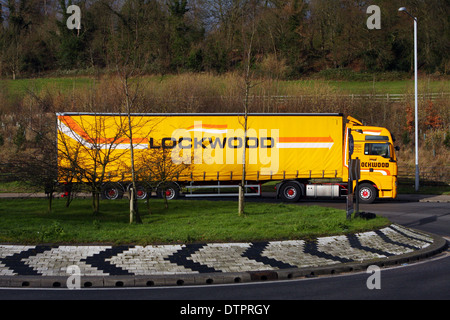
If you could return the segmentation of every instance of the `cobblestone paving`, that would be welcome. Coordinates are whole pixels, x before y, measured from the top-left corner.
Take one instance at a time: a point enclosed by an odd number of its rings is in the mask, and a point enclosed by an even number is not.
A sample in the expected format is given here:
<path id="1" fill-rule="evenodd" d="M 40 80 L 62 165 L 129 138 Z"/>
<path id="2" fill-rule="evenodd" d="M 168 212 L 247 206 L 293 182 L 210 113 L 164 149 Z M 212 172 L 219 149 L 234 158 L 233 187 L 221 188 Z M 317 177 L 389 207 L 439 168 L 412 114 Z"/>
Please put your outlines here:
<path id="1" fill-rule="evenodd" d="M 380 230 L 357 234 L 318 238 L 313 241 L 298 240 L 245 243 L 213 243 L 178 245 L 122 246 L 30 246 L 0 245 L 0 276 L 30 275 L 53 276 L 67 276 L 67 268 L 72 265 L 78 265 L 82 275 L 90 276 L 143 275 L 165 275 L 211 273 L 240 272 L 324 266 L 348 262 L 360 262 L 404 254 L 425 248 L 433 243 L 432 237 L 394 224 Z"/>

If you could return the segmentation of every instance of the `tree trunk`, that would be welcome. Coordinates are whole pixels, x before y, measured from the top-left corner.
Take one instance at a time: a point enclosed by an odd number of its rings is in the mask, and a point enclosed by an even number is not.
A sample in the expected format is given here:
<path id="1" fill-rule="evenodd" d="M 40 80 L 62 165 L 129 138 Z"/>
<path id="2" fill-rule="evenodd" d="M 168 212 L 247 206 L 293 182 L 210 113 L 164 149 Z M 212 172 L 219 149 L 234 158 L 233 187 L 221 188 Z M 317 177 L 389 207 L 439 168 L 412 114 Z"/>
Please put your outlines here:
<path id="1" fill-rule="evenodd" d="M 150 196 L 148 196 L 145 202 L 146 202 L 147 211 L 150 216 L 152 213 L 150 203 Z"/>
<path id="2" fill-rule="evenodd" d="M 165 191 L 163 191 L 163 195 L 165 207 L 165 209 L 168 209 L 168 203 L 167 196 Z"/>
<path id="3" fill-rule="evenodd" d="M 136 198 L 134 186 L 130 188 L 130 194 L 129 192 L 130 198 L 129 202 L 130 206 L 130 224 L 135 223 L 141 223 L 140 218 L 138 218 L 137 210 L 138 210 L 137 206 L 136 205 Z"/>
<path id="4" fill-rule="evenodd" d="M 71 191 L 69 191 L 66 197 L 65 207 L 68 208 L 70 206 L 71 200 Z"/>
<path id="5" fill-rule="evenodd" d="M 246 158 L 247 124 L 248 102 L 248 94 L 249 88 L 247 84 L 245 101 L 244 120 L 244 137 L 243 150 L 242 173 L 242 177 L 241 182 L 239 186 L 239 199 L 238 212 L 239 216 L 243 215 L 244 214 L 245 204 L 245 195 L 246 171 Z"/>
<path id="6" fill-rule="evenodd" d="M 47 194 L 48 202 L 48 213 L 52 213 L 52 204 L 53 196 L 53 192 L 51 192 Z"/>
<path id="7" fill-rule="evenodd" d="M 126 75 L 124 81 L 124 86 L 126 98 L 127 112 L 128 124 L 130 144 L 131 167 L 132 179 L 132 187 L 130 191 L 130 224 L 135 223 L 139 224 L 142 223 L 141 217 L 140 217 L 137 204 L 136 193 L 136 178 L 134 162 L 134 155 L 133 136 L 131 120 L 131 104 L 130 100 L 128 84 L 128 79 Z"/>
<path id="8" fill-rule="evenodd" d="M 93 215 L 96 216 L 99 214 L 99 192 L 95 191 L 93 191 L 92 194 L 92 201 Z"/>
<path id="9" fill-rule="evenodd" d="M 245 86 L 244 109 L 244 133 L 242 171 L 242 177 L 241 182 L 239 188 L 239 196 L 238 215 L 240 216 L 244 214 L 245 200 L 245 191 L 244 193 L 246 178 L 246 156 L 247 132 L 248 120 L 249 98 L 250 91 L 252 84 L 250 78 L 250 67 L 252 44 L 254 32 L 254 28 L 251 38 L 247 54 L 247 61 L 245 77 Z"/>
<path id="10" fill-rule="evenodd" d="M 245 202 L 244 199 L 244 187 L 241 182 L 241 184 L 239 186 L 239 193 L 238 208 L 238 212 L 239 216 L 243 215 L 244 213 Z"/>

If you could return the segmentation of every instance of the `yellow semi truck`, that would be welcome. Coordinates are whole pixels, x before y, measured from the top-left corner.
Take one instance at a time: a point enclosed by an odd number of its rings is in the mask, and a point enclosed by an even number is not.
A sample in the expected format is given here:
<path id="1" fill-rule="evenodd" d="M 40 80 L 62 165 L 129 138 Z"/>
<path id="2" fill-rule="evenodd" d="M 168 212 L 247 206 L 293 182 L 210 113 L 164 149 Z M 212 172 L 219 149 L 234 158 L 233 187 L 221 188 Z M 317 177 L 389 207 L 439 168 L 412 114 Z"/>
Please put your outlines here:
<path id="1" fill-rule="evenodd" d="M 261 195 L 261 185 L 269 181 L 277 181 L 277 196 L 285 201 L 297 201 L 303 197 L 340 197 L 348 194 L 349 159 L 359 158 L 361 166 L 358 197 L 362 203 L 371 203 L 377 198 L 396 198 L 397 163 L 392 135 L 386 128 L 366 126 L 354 118 L 348 117 L 345 124 L 343 114 L 249 114 L 245 132 L 243 114 L 134 114 L 130 115 L 107 113 L 57 113 L 59 182 L 85 182 L 96 178 L 102 182 L 102 195 L 110 200 L 120 197 L 130 185 L 133 159 L 135 176 L 138 182 L 138 197 L 145 198 L 152 190 L 164 194 L 170 199 L 177 198 L 182 192 L 186 197 L 203 196 L 236 196 L 235 190 L 242 179 L 244 161 L 245 167 L 246 195 Z"/>

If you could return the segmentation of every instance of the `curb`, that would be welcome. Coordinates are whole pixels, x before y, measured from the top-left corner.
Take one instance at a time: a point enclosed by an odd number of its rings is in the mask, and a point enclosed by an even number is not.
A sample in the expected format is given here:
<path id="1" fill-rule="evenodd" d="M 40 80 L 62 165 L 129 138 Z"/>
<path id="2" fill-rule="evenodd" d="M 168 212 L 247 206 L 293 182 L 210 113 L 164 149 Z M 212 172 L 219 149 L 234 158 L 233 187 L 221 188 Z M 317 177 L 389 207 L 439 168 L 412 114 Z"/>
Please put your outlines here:
<path id="1" fill-rule="evenodd" d="M 375 265 L 381 268 L 391 266 L 401 265 L 407 263 L 412 263 L 429 258 L 445 251 L 448 247 L 448 242 L 442 237 L 421 231 L 417 231 L 423 234 L 427 235 L 433 239 L 433 243 L 427 247 L 413 252 L 394 256 L 367 261 L 343 263 L 325 266 L 298 268 L 275 270 L 269 270 L 238 272 L 216 273 L 182 274 L 152 275 L 113 276 L 109 275 L 101 276 L 80 276 L 80 288 L 98 288 L 145 287 L 197 285 L 228 284 L 297 279 L 365 271 L 370 265 Z M 23 288 L 68 288 L 67 284 L 69 276 L 0 276 L 0 287 Z M 407 228 L 413 231 L 417 230 L 411 228 Z"/>
<path id="2" fill-rule="evenodd" d="M 395 200 L 410 202 L 434 203 L 450 203 L 450 195 L 435 195 L 413 194 L 399 194 Z"/>

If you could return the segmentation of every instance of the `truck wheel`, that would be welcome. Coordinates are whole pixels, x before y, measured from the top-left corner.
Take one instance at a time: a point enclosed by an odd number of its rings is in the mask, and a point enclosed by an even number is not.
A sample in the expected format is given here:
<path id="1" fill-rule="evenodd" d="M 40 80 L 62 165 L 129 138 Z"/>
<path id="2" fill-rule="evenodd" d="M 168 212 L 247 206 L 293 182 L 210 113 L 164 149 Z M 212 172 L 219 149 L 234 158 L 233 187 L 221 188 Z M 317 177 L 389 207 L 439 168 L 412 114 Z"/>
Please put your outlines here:
<path id="1" fill-rule="evenodd" d="M 300 185 L 296 183 L 290 182 L 288 182 L 283 185 L 280 191 L 280 195 L 283 201 L 291 202 L 295 202 L 299 201 L 299 200 L 302 195 L 302 191 Z"/>
<path id="2" fill-rule="evenodd" d="M 377 196 L 377 191 L 375 187 L 371 184 L 367 183 L 362 183 L 359 187 L 359 199 L 361 203 L 363 203 L 368 204 L 373 203 Z"/>

